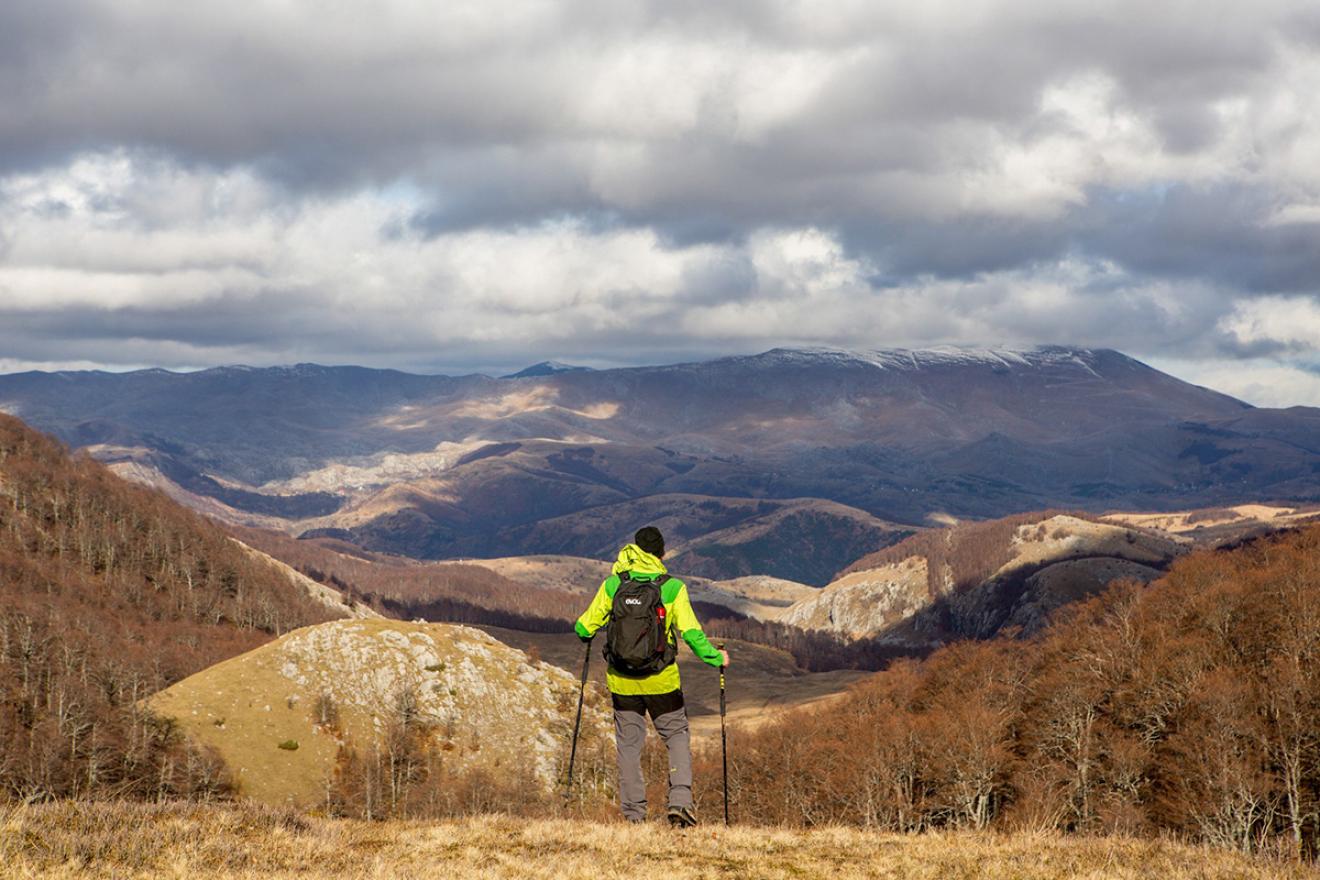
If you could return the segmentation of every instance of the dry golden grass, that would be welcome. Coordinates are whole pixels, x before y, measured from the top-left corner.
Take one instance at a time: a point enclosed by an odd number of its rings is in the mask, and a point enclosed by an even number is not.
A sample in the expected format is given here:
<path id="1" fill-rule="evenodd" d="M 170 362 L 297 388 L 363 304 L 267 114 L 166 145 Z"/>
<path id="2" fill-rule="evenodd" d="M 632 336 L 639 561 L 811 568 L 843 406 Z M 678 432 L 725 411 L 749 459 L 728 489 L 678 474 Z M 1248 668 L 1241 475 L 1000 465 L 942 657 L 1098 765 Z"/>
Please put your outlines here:
<path id="1" fill-rule="evenodd" d="M 1077 878 L 1300 878 L 1317 876 L 1315 869 L 1163 841 L 1045 835 L 937 834 L 905 836 L 836 828 L 804 831 L 708 826 L 682 833 L 654 823 L 639 827 L 565 820 L 522 820 L 494 815 L 461 821 L 374 823 L 310 818 L 269 808 L 184 805 L 161 806 L 62 803 L 0 811 L 0 877 L 373 878 L 440 876 L 455 878 L 527 878 L 565 880 L 648 875 L 713 878 L 904 878 L 910 880 Z"/>

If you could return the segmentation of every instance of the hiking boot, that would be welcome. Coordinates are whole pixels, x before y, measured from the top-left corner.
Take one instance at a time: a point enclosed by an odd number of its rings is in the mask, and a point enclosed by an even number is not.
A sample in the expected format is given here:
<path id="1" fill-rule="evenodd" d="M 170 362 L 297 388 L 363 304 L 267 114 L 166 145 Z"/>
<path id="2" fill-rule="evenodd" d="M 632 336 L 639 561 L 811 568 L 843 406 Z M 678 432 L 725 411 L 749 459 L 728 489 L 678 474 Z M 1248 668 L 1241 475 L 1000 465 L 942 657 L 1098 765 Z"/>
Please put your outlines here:
<path id="1" fill-rule="evenodd" d="M 678 828 L 689 828 L 697 825 L 697 818 L 692 807 L 686 807 L 670 806 L 666 815 L 671 826 Z"/>

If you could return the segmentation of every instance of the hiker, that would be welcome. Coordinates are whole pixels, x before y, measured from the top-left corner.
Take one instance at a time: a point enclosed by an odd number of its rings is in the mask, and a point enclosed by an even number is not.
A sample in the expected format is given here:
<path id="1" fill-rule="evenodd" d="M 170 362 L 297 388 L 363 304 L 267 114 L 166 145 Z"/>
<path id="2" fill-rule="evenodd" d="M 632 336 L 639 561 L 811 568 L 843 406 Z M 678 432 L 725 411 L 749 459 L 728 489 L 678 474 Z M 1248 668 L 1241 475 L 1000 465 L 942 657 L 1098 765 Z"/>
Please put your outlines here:
<path id="1" fill-rule="evenodd" d="M 633 543 L 622 548 L 611 574 L 601 585 L 589 607 L 574 626 L 581 641 L 590 642 L 598 629 L 610 623 L 604 652 L 608 667 L 607 680 L 612 697 L 618 761 L 620 802 L 624 818 L 630 822 L 644 822 L 647 810 L 646 791 L 641 768 L 641 755 L 646 733 L 645 717 L 648 713 L 668 752 L 670 772 L 667 818 L 672 825 L 685 828 L 697 824 L 692 795 L 692 774 L 689 729 L 676 659 L 678 634 L 699 658 L 713 667 L 728 666 L 728 653 L 710 645 L 693 611 L 684 582 L 669 575 L 662 561 L 666 547 L 660 530 L 650 525 L 636 532 Z"/>

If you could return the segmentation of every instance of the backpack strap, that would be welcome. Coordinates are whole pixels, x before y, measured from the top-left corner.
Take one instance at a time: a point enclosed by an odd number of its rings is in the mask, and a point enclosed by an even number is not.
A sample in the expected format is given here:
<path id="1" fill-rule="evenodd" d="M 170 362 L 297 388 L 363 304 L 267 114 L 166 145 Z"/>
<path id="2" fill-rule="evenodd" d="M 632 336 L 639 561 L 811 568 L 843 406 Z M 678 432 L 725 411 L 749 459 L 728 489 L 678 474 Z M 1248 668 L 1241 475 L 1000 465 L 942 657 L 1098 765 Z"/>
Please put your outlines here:
<path id="1" fill-rule="evenodd" d="M 649 580 L 639 582 L 641 583 L 650 583 L 660 588 L 671 579 L 671 575 L 667 573 L 662 573 Z M 633 579 L 631 570 L 617 573 L 617 577 L 619 578 L 620 584 Z"/>

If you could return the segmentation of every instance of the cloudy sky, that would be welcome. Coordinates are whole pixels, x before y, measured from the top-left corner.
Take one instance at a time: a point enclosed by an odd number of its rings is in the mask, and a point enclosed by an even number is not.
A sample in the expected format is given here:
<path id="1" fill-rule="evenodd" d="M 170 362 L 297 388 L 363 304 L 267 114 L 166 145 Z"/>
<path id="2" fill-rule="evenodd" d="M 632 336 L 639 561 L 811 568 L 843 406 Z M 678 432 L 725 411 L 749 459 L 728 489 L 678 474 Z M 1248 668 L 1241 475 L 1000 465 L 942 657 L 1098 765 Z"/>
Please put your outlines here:
<path id="1" fill-rule="evenodd" d="M 1320 9 L 1312 2 L 920 2 L 901 7 L 866 0 L 507 2 L 244 2 L 201 4 L 146 0 L 50 0 L 0 4 L 0 370 L 325 361 L 439 372 L 506 369 L 548 358 L 598 365 L 659 362 L 793 345 L 856 347 L 1052 343 L 1116 347 L 1172 372 L 1263 404 L 1320 403 Z"/>

